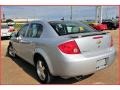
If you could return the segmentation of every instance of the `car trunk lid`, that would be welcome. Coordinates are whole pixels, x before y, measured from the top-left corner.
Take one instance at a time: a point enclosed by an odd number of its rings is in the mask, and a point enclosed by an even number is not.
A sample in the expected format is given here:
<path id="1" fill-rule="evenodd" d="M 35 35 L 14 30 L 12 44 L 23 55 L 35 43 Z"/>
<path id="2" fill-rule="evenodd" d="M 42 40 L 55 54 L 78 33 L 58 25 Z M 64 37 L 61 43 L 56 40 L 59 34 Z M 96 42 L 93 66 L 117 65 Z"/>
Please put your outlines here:
<path id="1" fill-rule="evenodd" d="M 3 28 L 5 29 L 1 29 L 1 34 L 3 34 L 8 33 L 9 29 L 7 28 Z"/>
<path id="2" fill-rule="evenodd" d="M 111 38 L 110 34 L 102 32 L 101 33 L 99 32 L 96 33 L 97 32 L 92 33 L 86 34 L 88 33 L 84 34 L 79 35 L 81 36 L 74 35 L 76 36 L 69 36 L 75 40 L 81 52 L 82 53 L 96 51 L 97 52 L 99 50 L 103 50 L 109 48 L 111 43 Z"/>

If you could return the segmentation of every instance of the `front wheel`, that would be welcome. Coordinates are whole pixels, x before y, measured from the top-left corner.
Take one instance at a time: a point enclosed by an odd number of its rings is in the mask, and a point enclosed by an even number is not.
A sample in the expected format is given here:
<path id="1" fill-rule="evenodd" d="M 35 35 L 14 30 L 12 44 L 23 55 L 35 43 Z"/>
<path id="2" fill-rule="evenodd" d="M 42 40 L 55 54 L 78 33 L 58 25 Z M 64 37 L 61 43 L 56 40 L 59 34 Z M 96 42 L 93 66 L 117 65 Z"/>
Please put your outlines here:
<path id="1" fill-rule="evenodd" d="M 50 73 L 46 63 L 45 64 L 44 60 L 37 60 L 36 67 L 36 71 L 38 76 L 41 83 L 46 84 L 51 82 L 53 77 L 52 76 Z"/>
<path id="2" fill-rule="evenodd" d="M 13 45 L 10 45 L 8 46 L 7 55 L 11 57 L 15 57 L 16 56 L 15 51 L 15 49 L 11 46 Z"/>

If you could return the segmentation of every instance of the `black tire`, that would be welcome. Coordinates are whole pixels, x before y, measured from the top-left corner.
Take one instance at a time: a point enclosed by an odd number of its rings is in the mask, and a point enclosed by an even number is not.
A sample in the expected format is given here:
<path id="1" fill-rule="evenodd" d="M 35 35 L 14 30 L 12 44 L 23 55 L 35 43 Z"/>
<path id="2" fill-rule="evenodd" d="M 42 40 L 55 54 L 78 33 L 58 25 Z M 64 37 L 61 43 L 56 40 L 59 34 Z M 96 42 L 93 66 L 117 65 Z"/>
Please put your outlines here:
<path id="1" fill-rule="evenodd" d="M 16 57 L 15 51 L 13 47 L 11 46 L 13 45 L 9 45 L 7 49 L 7 56 L 14 58 Z"/>
<path id="2" fill-rule="evenodd" d="M 36 68 L 36 72 L 40 82 L 43 84 L 48 84 L 52 82 L 53 77 L 50 73 L 48 67 L 46 63 L 43 59 L 39 58 L 38 57 L 38 61 L 37 59 L 35 66 Z M 44 73 L 44 75 L 40 74 L 43 73 Z M 45 78 L 44 76 L 45 74 Z M 40 66 L 40 64 L 41 64 L 41 65 Z M 41 68 L 41 69 L 40 70 L 40 68 Z M 45 70 L 42 70 L 43 69 Z"/>

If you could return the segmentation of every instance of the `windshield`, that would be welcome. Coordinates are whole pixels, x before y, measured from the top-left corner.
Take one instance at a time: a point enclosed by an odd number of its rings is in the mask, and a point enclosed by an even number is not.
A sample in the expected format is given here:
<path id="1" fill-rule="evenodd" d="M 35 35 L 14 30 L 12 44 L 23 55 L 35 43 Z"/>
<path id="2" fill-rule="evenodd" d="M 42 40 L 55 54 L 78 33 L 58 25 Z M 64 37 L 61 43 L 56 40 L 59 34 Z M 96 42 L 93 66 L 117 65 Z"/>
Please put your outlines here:
<path id="1" fill-rule="evenodd" d="M 81 33 L 96 32 L 97 31 L 84 24 L 80 22 L 76 22 L 70 21 L 66 22 L 68 21 L 64 22 L 66 21 L 57 21 L 59 22 L 52 21 L 54 22 L 49 22 L 49 23 L 54 29 L 58 34 L 59 35 L 61 36 L 62 35 L 74 34 Z"/>

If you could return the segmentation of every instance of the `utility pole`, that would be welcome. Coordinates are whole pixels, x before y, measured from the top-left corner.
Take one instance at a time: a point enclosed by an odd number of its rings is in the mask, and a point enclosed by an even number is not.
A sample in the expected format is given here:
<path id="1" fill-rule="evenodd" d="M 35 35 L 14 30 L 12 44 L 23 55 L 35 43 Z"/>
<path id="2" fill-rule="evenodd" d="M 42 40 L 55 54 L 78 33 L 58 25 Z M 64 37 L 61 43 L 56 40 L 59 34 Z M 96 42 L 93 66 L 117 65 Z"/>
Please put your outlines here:
<path id="1" fill-rule="evenodd" d="M 96 21 L 95 19 L 96 23 L 102 23 L 102 6 L 96 6 Z"/>
<path id="2" fill-rule="evenodd" d="M 106 19 L 108 19 L 108 8 L 106 6 L 106 11 L 105 9 L 106 15 Z"/>
<path id="3" fill-rule="evenodd" d="M 95 22 L 98 23 L 98 17 L 99 19 L 98 12 L 98 6 L 96 6 L 96 11 Z"/>
<path id="4" fill-rule="evenodd" d="M 3 12 L 3 20 L 7 19 L 5 18 L 5 14 Z"/>
<path id="5" fill-rule="evenodd" d="M 1 15 L 0 20 L 3 22 L 7 21 L 6 20 L 5 14 L 3 10 L 4 9 L 0 7 L 1 11 L 0 13 Z"/>
<path id="6" fill-rule="evenodd" d="M 72 6 L 70 6 L 70 20 L 72 20 Z"/>
<path id="7" fill-rule="evenodd" d="M 102 14 L 102 5 L 100 8 L 100 23 L 102 23 L 102 18 L 103 20 L 102 16 L 103 12 Z"/>

